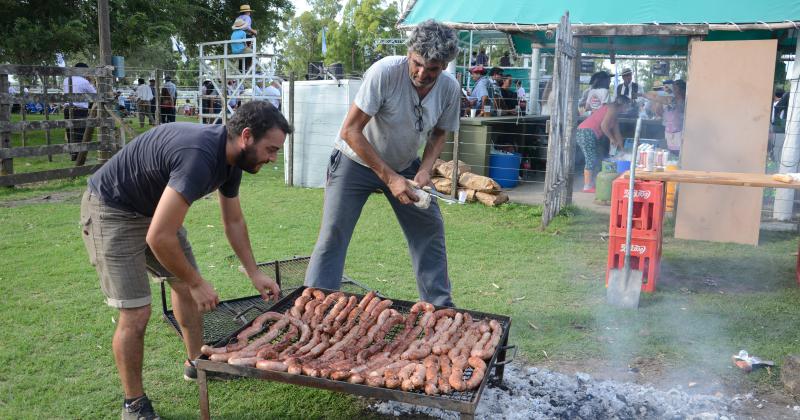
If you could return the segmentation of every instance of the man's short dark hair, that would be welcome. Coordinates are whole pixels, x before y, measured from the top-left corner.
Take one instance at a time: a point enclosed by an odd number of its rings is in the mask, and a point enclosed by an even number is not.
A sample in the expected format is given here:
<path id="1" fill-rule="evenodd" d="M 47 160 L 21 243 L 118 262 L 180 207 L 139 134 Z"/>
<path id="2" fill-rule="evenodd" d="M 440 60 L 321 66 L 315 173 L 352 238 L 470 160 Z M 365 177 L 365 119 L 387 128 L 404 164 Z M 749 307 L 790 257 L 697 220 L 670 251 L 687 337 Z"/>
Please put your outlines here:
<path id="1" fill-rule="evenodd" d="M 77 67 L 88 68 L 88 66 L 87 64 L 82 62 L 77 62 L 74 67 Z"/>
<path id="2" fill-rule="evenodd" d="M 286 119 L 279 110 L 270 103 L 265 101 L 251 101 L 243 104 L 237 109 L 235 113 L 227 122 L 228 137 L 229 141 L 235 139 L 244 129 L 249 127 L 253 136 L 256 141 L 260 140 L 270 129 L 277 127 L 286 134 L 290 134 L 294 131 Z"/>
<path id="3" fill-rule="evenodd" d="M 503 74 L 503 70 L 499 67 L 494 67 L 490 70 L 489 75 L 492 76 L 497 75 L 497 74 L 501 75 Z"/>
<path id="4" fill-rule="evenodd" d="M 138 81 L 139 84 L 141 85 L 145 83 L 145 80 L 143 78 L 139 78 Z"/>

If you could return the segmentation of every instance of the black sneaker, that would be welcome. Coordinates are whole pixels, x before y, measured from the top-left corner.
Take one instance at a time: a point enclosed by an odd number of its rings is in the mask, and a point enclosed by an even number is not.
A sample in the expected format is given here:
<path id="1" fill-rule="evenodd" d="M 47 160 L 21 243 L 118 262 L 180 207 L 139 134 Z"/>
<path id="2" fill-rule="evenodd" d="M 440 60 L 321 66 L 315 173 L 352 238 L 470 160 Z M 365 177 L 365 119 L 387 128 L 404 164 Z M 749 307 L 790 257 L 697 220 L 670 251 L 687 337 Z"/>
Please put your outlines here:
<path id="1" fill-rule="evenodd" d="M 184 365 L 184 373 L 183 378 L 187 381 L 197 381 L 197 369 L 195 365 L 194 361 L 187 359 Z M 236 379 L 241 377 L 238 376 L 220 372 L 206 371 L 206 375 L 207 379 L 212 380 L 231 380 Z"/>
<path id="2" fill-rule="evenodd" d="M 150 400 L 147 396 L 142 396 L 142 397 L 134 401 L 130 404 L 123 404 L 123 407 L 121 415 L 121 420 L 160 420 L 160 417 L 155 412 Z"/>

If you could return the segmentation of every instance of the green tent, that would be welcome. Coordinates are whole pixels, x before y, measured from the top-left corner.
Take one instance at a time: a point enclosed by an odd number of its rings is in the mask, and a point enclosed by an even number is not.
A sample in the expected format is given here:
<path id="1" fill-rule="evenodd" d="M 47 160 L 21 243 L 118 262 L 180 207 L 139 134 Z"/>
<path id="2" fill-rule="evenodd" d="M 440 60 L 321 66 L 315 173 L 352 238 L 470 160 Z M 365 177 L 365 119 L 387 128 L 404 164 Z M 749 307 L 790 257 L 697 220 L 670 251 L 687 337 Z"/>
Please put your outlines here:
<path id="1" fill-rule="evenodd" d="M 673 0 L 669 2 L 648 0 L 615 4 L 585 0 L 566 0 L 558 2 L 548 2 L 532 0 L 507 0 L 487 3 L 462 0 L 416 0 L 399 21 L 399 27 L 412 26 L 431 18 L 463 30 L 475 29 L 480 30 L 493 29 L 511 33 L 517 53 L 530 53 L 530 42 L 535 42 L 547 48 L 552 46 L 552 38 L 547 26 L 557 24 L 565 11 L 569 11 L 571 24 L 579 27 L 640 25 L 668 28 L 677 28 L 695 25 L 707 28 L 706 40 L 778 39 L 781 52 L 793 54 L 800 22 L 800 0 L 772 0 L 759 2 L 751 0 Z M 640 36 L 585 36 L 582 51 L 586 53 L 602 53 L 665 55 L 685 54 L 689 38 L 685 35 L 659 35 Z"/>

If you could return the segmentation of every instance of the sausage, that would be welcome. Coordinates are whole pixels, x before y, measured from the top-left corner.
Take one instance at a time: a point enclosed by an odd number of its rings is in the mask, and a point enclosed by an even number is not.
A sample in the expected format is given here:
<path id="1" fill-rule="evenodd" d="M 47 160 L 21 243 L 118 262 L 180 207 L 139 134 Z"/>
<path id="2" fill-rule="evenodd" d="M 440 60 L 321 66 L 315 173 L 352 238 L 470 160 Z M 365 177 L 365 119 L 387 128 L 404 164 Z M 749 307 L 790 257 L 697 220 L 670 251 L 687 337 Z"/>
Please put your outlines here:
<path id="1" fill-rule="evenodd" d="M 413 385 L 410 378 L 413 373 L 416 369 L 417 365 L 416 363 L 409 363 L 400 370 L 398 374 L 398 378 L 401 383 L 401 389 L 405 391 L 409 391 L 413 390 Z"/>
<path id="2" fill-rule="evenodd" d="M 285 372 L 288 370 L 288 366 L 283 362 L 278 361 L 274 360 L 260 360 L 256 362 L 255 367 L 259 369 L 276 371 Z"/>
<path id="3" fill-rule="evenodd" d="M 410 378 L 411 384 L 412 382 L 413 389 L 418 389 L 423 387 L 425 383 L 426 371 L 424 364 L 418 363 L 413 373 Z"/>
<path id="4" fill-rule="evenodd" d="M 301 318 L 305 308 L 305 305 L 313 298 L 310 296 L 305 296 L 305 292 L 311 289 L 306 289 L 302 295 L 296 299 L 294 305 L 290 311 L 290 314 L 298 318 Z"/>
<path id="5" fill-rule="evenodd" d="M 374 291 L 370 291 L 365 295 L 363 297 L 359 303 L 358 306 L 359 307 L 363 310 L 365 309 L 370 302 L 370 301 L 376 297 L 376 293 Z"/>
<path id="6" fill-rule="evenodd" d="M 253 357 L 231 358 L 228 361 L 229 364 L 238 366 L 242 366 L 255 367 L 257 363 L 260 359 L 254 356 Z"/>
<path id="7" fill-rule="evenodd" d="M 335 319 L 338 315 L 344 308 L 348 301 L 348 299 L 342 295 L 337 298 L 336 302 L 333 307 L 323 320 L 321 325 L 323 329 L 328 329 L 332 326 Z"/>
<path id="8" fill-rule="evenodd" d="M 451 373 L 449 377 L 449 383 L 453 390 L 459 391 L 464 391 L 466 388 L 466 384 L 463 378 L 463 372 L 465 367 L 467 363 L 467 358 L 464 356 L 460 356 L 452 360 Z"/>
<path id="9" fill-rule="evenodd" d="M 482 348 L 472 347 L 471 356 L 483 359 L 487 359 L 491 358 L 500 340 L 502 333 L 502 327 L 499 322 L 495 320 L 491 320 L 489 324 L 492 330 L 490 338 Z"/>
<path id="10" fill-rule="evenodd" d="M 425 368 L 425 377 L 424 390 L 427 395 L 436 395 L 439 393 L 438 386 L 439 371 L 440 369 L 438 356 L 430 355 L 422 362 Z"/>
<path id="11" fill-rule="evenodd" d="M 439 355 L 440 374 L 437 381 L 438 389 L 442 394 L 449 394 L 452 390 L 449 384 L 449 378 L 451 374 L 451 362 L 450 358 L 446 355 Z"/>
<path id="12" fill-rule="evenodd" d="M 482 381 L 485 374 L 486 369 L 486 365 L 484 361 L 479 357 L 470 357 L 468 360 L 469 365 L 473 368 L 472 376 L 466 381 L 465 386 L 466 389 L 474 389 L 478 387 Z"/>
<path id="13" fill-rule="evenodd" d="M 352 309 L 357 306 L 358 299 L 354 296 L 350 296 L 343 310 L 339 312 L 335 318 L 335 322 L 339 323 L 344 322 Z"/>

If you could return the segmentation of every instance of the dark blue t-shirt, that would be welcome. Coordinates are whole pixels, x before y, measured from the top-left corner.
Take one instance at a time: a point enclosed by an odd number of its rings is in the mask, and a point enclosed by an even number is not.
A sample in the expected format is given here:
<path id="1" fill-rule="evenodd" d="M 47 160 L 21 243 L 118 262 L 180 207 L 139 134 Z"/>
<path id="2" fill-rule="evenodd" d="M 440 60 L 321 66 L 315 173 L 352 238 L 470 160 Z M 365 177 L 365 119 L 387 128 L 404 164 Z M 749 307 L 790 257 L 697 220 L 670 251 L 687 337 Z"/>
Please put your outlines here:
<path id="1" fill-rule="evenodd" d="M 110 206 L 152 217 L 165 188 L 169 186 L 177 191 L 190 203 L 218 189 L 226 197 L 237 197 L 242 174 L 242 169 L 227 164 L 225 155 L 227 135 L 225 125 L 205 125 L 193 123 L 168 123 L 145 132 L 124 147 L 94 174 L 88 179 L 89 188 Z"/>

